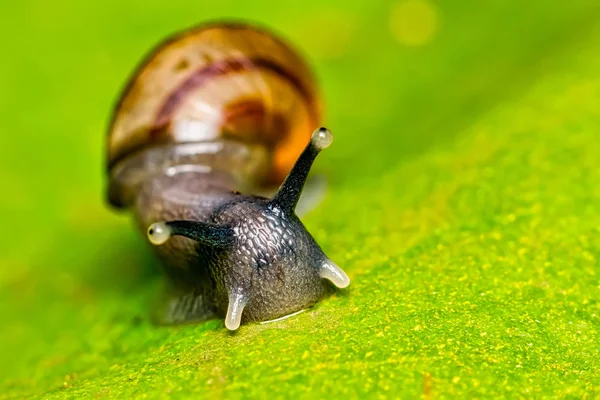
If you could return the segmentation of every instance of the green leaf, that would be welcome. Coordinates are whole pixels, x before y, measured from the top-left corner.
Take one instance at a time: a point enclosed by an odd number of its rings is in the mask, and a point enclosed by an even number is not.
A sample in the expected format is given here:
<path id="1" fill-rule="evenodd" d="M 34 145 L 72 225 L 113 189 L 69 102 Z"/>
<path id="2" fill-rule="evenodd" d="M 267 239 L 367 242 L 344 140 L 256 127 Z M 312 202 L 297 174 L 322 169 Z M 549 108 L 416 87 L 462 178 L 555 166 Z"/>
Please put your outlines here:
<path id="1" fill-rule="evenodd" d="M 152 4 L 145 2 L 29 2 L 2 6 L 6 61 L 0 64 L 4 132 L 0 137 L 0 172 L 5 190 L 0 202 L 4 224 L 0 239 L 0 353 L 0 398 L 188 398 L 208 397 L 347 398 L 594 397 L 600 393 L 600 143 L 600 7 L 584 0 L 513 3 L 410 0 L 403 2 L 307 2 L 292 13 L 270 0 L 262 4 L 178 1 Z M 328 198 L 304 222 L 328 255 L 350 275 L 352 284 L 300 315 L 278 323 L 244 325 L 233 335 L 218 321 L 175 327 L 155 327 L 148 322 L 148 311 L 161 279 L 144 238 L 138 236 L 127 216 L 116 215 L 104 205 L 104 129 L 118 89 L 139 57 L 164 35 L 198 21 L 226 15 L 259 20 L 291 38 L 308 54 L 321 78 L 335 143 L 319 159 L 316 167 L 330 176 Z"/>

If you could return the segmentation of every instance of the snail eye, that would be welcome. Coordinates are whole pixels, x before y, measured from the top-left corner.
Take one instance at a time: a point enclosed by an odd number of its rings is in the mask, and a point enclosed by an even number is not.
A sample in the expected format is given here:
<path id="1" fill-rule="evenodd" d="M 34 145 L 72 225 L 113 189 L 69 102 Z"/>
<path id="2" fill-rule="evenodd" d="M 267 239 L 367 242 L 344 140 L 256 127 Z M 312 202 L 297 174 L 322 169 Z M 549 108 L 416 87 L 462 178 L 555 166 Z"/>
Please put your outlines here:
<path id="1" fill-rule="evenodd" d="M 322 127 L 313 133 L 312 140 L 317 148 L 321 150 L 326 148 L 330 146 L 333 140 L 333 136 L 330 130 L 326 128 Z"/>
<path id="2" fill-rule="evenodd" d="M 160 223 L 155 223 L 151 225 L 148 229 L 148 237 L 151 243 L 155 245 L 159 245 L 163 244 L 170 238 L 171 234 L 171 230 L 164 222 L 158 222 Z"/>

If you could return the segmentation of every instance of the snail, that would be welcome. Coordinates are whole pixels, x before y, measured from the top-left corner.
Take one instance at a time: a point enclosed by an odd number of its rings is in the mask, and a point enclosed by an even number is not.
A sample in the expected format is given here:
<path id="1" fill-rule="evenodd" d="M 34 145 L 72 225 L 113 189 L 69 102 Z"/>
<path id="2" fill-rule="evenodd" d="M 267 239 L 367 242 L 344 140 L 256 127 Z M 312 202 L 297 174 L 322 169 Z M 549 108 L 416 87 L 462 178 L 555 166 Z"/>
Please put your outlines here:
<path id="1" fill-rule="evenodd" d="M 345 272 L 328 258 L 303 225 L 295 211 L 313 161 L 319 152 L 331 144 L 332 134 L 327 128 L 319 128 L 321 106 L 312 72 L 298 53 L 280 39 L 268 32 L 250 25 L 237 23 L 215 23 L 198 26 L 178 34 L 158 45 L 142 63 L 126 86 L 115 108 L 109 128 L 107 145 L 108 201 L 114 208 L 130 210 L 140 229 L 146 234 L 161 262 L 171 288 L 163 307 L 157 311 L 156 321 L 163 324 L 198 322 L 217 317 L 225 318 L 225 327 L 236 331 L 242 322 L 274 320 L 315 305 L 334 286 L 345 288 L 351 282 Z M 263 188 L 278 187 L 271 198 L 261 196 Z"/>

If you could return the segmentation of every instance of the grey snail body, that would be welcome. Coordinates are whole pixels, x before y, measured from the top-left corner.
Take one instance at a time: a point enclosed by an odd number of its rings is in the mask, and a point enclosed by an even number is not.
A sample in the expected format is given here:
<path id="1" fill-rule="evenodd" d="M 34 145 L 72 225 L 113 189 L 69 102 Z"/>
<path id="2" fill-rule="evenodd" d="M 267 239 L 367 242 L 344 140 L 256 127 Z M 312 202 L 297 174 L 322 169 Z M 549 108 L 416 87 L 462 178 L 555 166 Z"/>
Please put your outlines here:
<path id="1" fill-rule="evenodd" d="M 142 65 L 127 86 L 116 108 L 109 132 L 107 157 L 109 177 L 108 200 L 113 206 L 131 210 L 138 225 L 152 243 L 173 288 L 164 308 L 157 312 L 158 322 L 167 324 L 206 320 L 213 317 L 224 317 L 227 329 L 236 330 L 243 321 L 262 321 L 283 317 L 316 303 L 329 289 L 328 281 L 341 288 L 350 284 L 347 275 L 326 257 L 294 212 L 312 164 L 317 154 L 331 143 L 332 135 L 325 127 L 311 132 L 320 120 L 320 104 L 312 75 L 303 60 L 284 43 L 267 32 L 243 24 L 215 24 L 197 27 L 161 44 Z M 258 188 L 275 184 L 282 185 L 271 199 L 255 195 Z"/>

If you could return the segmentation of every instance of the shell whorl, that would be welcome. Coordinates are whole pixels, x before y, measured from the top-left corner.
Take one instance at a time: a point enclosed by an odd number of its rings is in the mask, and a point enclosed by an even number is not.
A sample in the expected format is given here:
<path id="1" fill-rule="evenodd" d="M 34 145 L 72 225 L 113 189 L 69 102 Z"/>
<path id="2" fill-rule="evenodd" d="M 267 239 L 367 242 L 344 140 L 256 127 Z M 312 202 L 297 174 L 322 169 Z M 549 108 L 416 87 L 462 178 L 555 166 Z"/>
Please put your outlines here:
<path id="1" fill-rule="evenodd" d="M 320 123 L 321 105 L 313 75 L 301 56 L 286 44 L 268 32 L 243 24 L 225 24 L 221 23 L 197 27 L 177 35 L 158 46 L 144 61 L 127 85 L 115 109 L 108 136 L 108 168 L 111 174 L 126 160 L 145 150 L 167 145 L 206 143 L 227 140 L 266 149 L 269 173 L 259 179 L 275 184 L 281 182 L 308 141 L 312 131 Z M 108 195 L 113 204 L 123 202 L 113 188 L 113 193 Z"/>

